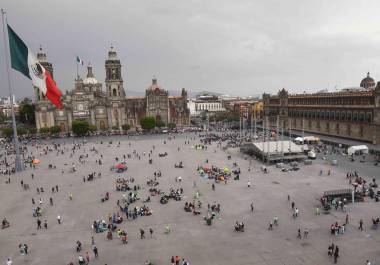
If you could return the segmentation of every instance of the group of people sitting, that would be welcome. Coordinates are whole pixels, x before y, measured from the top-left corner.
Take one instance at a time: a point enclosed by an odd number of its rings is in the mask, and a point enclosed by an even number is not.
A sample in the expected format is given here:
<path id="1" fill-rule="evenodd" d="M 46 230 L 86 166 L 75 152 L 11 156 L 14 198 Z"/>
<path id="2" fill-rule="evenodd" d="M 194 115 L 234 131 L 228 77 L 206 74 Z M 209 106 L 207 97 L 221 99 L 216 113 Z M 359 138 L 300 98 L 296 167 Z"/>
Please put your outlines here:
<path id="1" fill-rule="evenodd" d="M 140 199 L 138 195 L 138 192 L 136 191 L 132 192 L 129 192 L 128 195 L 124 194 L 122 196 L 122 201 L 123 203 L 127 203 L 128 205 L 133 203 Z"/>
<path id="2" fill-rule="evenodd" d="M 236 221 L 235 226 L 235 231 L 240 232 L 244 232 L 244 224 L 245 223 Z"/>
<path id="3" fill-rule="evenodd" d="M 33 217 L 37 217 L 42 216 L 42 208 L 38 206 L 34 209 L 33 210 Z"/>
<path id="4" fill-rule="evenodd" d="M 1 228 L 4 229 L 9 227 L 10 225 L 10 224 L 6 218 L 5 217 L 2 221 L 2 225 Z"/>
<path id="5" fill-rule="evenodd" d="M 134 178 L 127 179 L 123 178 L 117 178 L 116 181 L 116 190 L 119 191 L 124 191 L 131 190 L 131 187 L 130 189 L 129 184 L 134 182 Z"/>
<path id="6" fill-rule="evenodd" d="M 184 208 L 185 211 L 188 212 L 193 212 L 194 215 L 197 215 L 201 213 L 201 212 L 196 210 L 195 202 L 193 203 L 189 202 L 191 203 L 186 202 Z M 201 206 L 201 202 L 199 200 L 198 202 L 198 208 L 202 207 Z"/>

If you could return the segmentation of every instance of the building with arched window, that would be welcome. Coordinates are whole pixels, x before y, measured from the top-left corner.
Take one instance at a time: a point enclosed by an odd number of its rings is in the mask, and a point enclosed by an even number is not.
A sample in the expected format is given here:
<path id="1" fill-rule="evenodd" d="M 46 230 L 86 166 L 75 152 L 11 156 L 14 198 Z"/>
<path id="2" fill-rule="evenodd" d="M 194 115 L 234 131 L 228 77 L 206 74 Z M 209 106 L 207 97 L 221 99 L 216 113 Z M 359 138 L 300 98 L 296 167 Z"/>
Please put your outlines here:
<path id="1" fill-rule="evenodd" d="M 279 91 L 277 95 L 263 94 L 264 111 L 264 115 L 273 127 L 278 116 L 282 125 L 283 122 L 285 130 L 291 129 L 302 130 L 312 133 L 316 133 L 365 141 L 375 144 L 380 144 L 380 81 L 375 87 L 375 81 L 368 75 L 360 82 L 360 88 L 344 89 L 338 92 L 332 92 L 322 91 L 317 93 L 305 94 L 289 94 L 287 90 L 283 89 Z"/>

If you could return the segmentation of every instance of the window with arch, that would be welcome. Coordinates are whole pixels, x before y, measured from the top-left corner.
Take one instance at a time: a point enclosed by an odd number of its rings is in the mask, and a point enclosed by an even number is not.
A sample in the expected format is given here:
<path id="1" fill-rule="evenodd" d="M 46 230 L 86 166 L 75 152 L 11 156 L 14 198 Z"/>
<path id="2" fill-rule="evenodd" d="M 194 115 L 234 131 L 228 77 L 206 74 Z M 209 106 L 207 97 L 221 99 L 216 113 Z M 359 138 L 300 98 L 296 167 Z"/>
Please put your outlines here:
<path id="1" fill-rule="evenodd" d="M 115 87 L 112 91 L 113 95 L 113 96 L 117 96 L 117 91 Z"/>

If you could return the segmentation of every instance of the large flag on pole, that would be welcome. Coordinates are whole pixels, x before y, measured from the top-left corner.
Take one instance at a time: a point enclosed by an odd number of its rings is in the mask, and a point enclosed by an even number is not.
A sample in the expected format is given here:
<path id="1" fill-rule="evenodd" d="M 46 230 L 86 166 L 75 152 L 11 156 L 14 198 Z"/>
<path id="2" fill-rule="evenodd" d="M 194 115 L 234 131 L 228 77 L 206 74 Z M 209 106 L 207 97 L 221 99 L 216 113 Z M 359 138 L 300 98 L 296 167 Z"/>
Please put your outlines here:
<path id="1" fill-rule="evenodd" d="M 44 95 L 58 108 L 62 108 L 62 104 L 61 99 L 62 94 L 56 85 L 50 74 L 38 61 L 25 44 L 13 30 L 8 24 L 8 34 L 10 51 L 11 63 L 11 67 L 16 70 L 20 72 L 30 79 L 31 79 L 34 86 L 41 90 Z"/>

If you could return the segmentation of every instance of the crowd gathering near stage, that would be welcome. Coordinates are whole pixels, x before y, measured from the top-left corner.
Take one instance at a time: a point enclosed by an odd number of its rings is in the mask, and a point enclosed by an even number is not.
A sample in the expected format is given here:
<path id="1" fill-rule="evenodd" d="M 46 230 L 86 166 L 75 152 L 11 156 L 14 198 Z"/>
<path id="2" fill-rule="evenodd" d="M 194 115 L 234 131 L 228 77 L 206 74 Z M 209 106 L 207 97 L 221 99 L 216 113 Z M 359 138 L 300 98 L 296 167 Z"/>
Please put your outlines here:
<path id="1" fill-rule="evenodd" d="M 376 176 L 367 176 L 358 171 L 343 171 L 325 163 L 306 166 L 296 173 L 299 179 L 304 174 L 308 180 L 298 180 L 267 164 L 263 171 L 262 162 L 241 153 L 235 147 L 241 141 L 236 132 L 211 133 L 200 132 L 154 136 L 130 137 L 126 136 L 108 137 L 72 138 L 24 141 L 21 145 L 25 170 L 20 173 L 15 172 L 12 144 L 3 149 L 0 158 L 1 196 L 2 204 L 0 214 L 2 225 L 0 232 L 0 256 L 6 265 L 19 264 L 46 264 L 44 259 L 35 255 L 47 252 L 39 247 L 48 246 L 56 251 L 54 264 L 72 265 L 77 264 L 134 264 L 157 265 L 161 264 L 182 265 L 197 264 L 198 250 L 216 258 L 208 264 L 217 264 L 218 253 L 206 251 L 211 244 L 203 245 L 204 235 L 208 235 L 215 248 L 228 251 L 218 244 L 226 244 L 233 256 L 235 246 L 223 237 L 247 243 L 238 247 L 250 252 L 255 240 L 291 242 L 302 253 L 304 246 L 315 244 L 322 256 L 320 264 L 332 263 L 349 264 L 349 248 L 341 241 L 365 233 L 368 240 L 378 240 L 380 231 L 376 231 L 380 217 Z M 355 202 L 348 196 L 335 197 L 322 191 L 329 189 L 352 189 Z M 380 258 L 371 252 L 360 264 L 372 265 Z M 161 250 L 166 246 L 183 252 L 167 253 Z M 368 204 L 373 211 L 364 211 L 359 208 Z M 328 146 L 323 146 L 322 153 L 333 149 Z M 247 262 L 234 264 L 249 264 L 250 256 L 246 255 Z M 314 185 L 310 192 L 305 192 L 309 185 Z M 319 223 L 323 224 L 324 229 L 318 230 Z M 318 183 L 322 186 L 316 194 Z M 251 264 L 272 264 L 268 262 Z M 192 251 L 187 250 L 188 243 Z"/>

